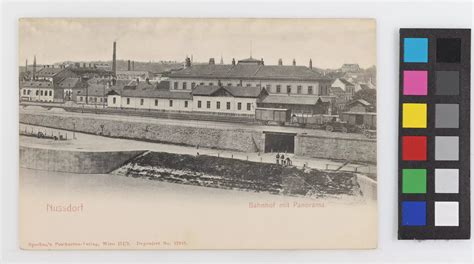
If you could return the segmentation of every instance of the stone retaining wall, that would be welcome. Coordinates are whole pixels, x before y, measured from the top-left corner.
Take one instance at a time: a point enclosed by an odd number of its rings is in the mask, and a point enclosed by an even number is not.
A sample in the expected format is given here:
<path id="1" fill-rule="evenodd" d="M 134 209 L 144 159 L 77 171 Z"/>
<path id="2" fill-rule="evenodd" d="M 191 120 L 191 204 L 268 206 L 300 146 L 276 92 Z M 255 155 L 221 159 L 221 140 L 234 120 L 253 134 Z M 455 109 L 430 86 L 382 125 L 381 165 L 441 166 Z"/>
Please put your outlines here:
<path id="1" fill-rule="evenodd" d="M 108 173 L 120 167 L 130 160 L 145 152 L 143 151 L 116 151 L 98 152 L 76 151 L 37 148 L 20 146 L 20 167 L 31 169 L 62 172 L 88 174 L 97 174 Z"/>
<path id="2" fill-rule="evenodd" d="M 85 133 L 94 134 L 120 138 L 135 139 L 155 142 L 176 144 L 209 148 L 247 152 L 254 152 L 261 151 L 262 141 L 261 132 L 236 129 L 232 130 L 204 127 L 185 126 L 126 121 L 99 119 L 84 117 L 68 117 L 57 115 L 45 115 L 20 113 L 20 123 L 56 128 L 66 130 L 74 130 Z"/>

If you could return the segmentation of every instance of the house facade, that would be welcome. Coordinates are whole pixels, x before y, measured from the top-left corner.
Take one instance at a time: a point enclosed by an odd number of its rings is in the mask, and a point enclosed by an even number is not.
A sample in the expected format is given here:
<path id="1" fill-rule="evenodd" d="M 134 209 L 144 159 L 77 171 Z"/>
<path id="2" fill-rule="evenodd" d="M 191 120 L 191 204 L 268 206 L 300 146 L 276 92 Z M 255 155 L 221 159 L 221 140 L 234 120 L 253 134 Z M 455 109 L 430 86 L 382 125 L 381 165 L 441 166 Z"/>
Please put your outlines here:
<path id="1" fill-rule="evenodd" d="M 269 94 L 289 94 L 311 96 L 321 96 L 328 95 L 331 84 L 331 80 L 305 66 L 287 65 L 264 65 L 263 61 L 246 59 L 230 65 L 220 64 L 189 65 L 182 70 L 173 72 L 168 75 L 171 90 L 180 91 L 188 91 L 193 90 L 197 85 L 218 86 L 223 86 L 252 87 L 265 88 Z"/>
<path id="2" fill-rule="evenodd" d="M 48 81 L 25 81 L 20 84 L 21 88 L 20 89 L 20 100 L 24 101 L 45 102 L 54 102 L 55 90 L 52 82 Z"/>

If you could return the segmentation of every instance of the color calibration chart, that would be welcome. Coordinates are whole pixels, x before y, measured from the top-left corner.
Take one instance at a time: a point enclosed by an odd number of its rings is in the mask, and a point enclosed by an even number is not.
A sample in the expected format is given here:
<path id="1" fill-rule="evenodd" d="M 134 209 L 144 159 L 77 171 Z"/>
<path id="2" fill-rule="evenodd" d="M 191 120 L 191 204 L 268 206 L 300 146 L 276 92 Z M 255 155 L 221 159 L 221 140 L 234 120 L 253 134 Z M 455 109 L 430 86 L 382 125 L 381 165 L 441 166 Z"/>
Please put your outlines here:
<path id="1" fill-rule="evenodd" d="M 470 75 L 470 29 L 400 29 L 400 74 L 399 83 L 400 87 L 399 128 L 399 239 L 470 239 Z"/>

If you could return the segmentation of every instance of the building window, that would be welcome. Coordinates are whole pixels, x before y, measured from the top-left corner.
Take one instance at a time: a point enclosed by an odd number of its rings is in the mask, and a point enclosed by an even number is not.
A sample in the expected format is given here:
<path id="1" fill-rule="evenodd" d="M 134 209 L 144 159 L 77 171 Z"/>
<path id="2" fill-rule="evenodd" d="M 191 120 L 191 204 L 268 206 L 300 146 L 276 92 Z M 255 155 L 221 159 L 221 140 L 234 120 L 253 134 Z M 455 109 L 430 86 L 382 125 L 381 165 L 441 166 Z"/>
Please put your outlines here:
<path id="1" fill-rule="evenodd" d="M 238 102 L 237 107 L 238 110 L 241 110 L 242 107 L 242 103 L 240 102 Z"/>
<path id="2" fill-rule="evenodd" d="M 140 99 L 140 105 L 143 105 L 144 103 L 144 99 L 142 99 L 144 98 Z"/>
<path id="3" fill-rule="evenodd" d="M 201 108 L 202 106 L 202 102 L 200 101 L 198 101 L 198 108 Z"/>
<path id="4" fill-rule="evenodd" d="M 313 94 L 313 86 L 308 86 L 308 94 Z"/>
<path id="5" fill-rule="evenodd" d="M 204 85 L 204 82 L 201 82 L 200 85 Z"/>
<path id="6" fill-rule="evenodd" d="M 193 81 L 191 84 L 191 89 L 194 89 L 196 85 L 195 81 L 194 83 Z"/>
<path id="7" fill-rule="evenodd" d="M 220 109 L 220 103 L 218 100 L 216 103 L 216 109 Z"/>
<path id="8" fill-rule="evenodd" d="M 100 102 L 102 102 L 102 98 L 100 98 Z"/>
<path id="9" fill-rule="evenodd" d="M 116 104 L 116 97 L 113 97 L 113 104 Z"/>
<path id="10" fill-rule="evenodd" d="M 209 86 L 213 86 L 214 85 L 212 81 L 211 83 L 210 81 Z"/>
<path id="11" fill-rule="evenodd" d="M 251 103 L 247 103 L 247 110 L 250 111 L 251 109 Z"/>
<path id="12" fill-rule="evenodd" d="M 95 97 L 94 100 L 94 102 L 97 102 L 97 97 Z"/>
<path id="13" fill-rule="evenodd" d="M 207 101 L 206 106 L 208 109 L 211 107 L 211 102 L 209 101 Z"/>
<path id="14" fill-rule="evenodd" d="M 174 89 L 178 89 L 178 82 L 174 82 Z"/>
<path id="15" fill-rule="evenodd" d="M 227 83 L 227 86 L 232 86 L 232 84 L 231 83 Z"/>
<path id="16" fill-rule="evenodd" d="M 187 82 L 183 82 L 182 85 L 182 89 L 185 90 L 187 89 Z"/>
<path id="17" fill-rule="evenodd" d="M 302 87 L 303 86 L 299 85 L 297 87 L 297 94 L 301 94 L 302 92 Z"/>
<path id="18" fill-rule="evenodd" d="M 28 90 L 27 94 L 30 95 L 31 94 L 31 90 L 28 89 Z"/>
<path id="19" fill-rule="evenodd" d="M 43 90 L 41 90 L 40 93 L 41 96 L 43 96 Z"/>
<path id="20" fill-rule="evenodd" d="M 169 100 L 169 107 L 173 107 L 173 100 Z"/>
<path id="21" fill-rule="evenodd" d="M 188 101 L 185 101 L 184 103 L 184 107 L 187 108 L 188 108 Z"/>
<path id="22" fill-rule="evenodd" d="M 271 85 L 269 84 L 266 85 L 266 90 L 269 92 L 271 92 Z"/>
<path id="23" fill-rule="evenodd" d="M 231 103 L 229 102 L 227 102 L 226 105 L 227 110 L 230 110 Z"/>
<path id="24" fill-rule="evenodd" d="M 130 98 L 127 98 L 127 105 L 131 104 L 130 103 Z"/>
<path id="25" fill-rule="evenodd" d="M 26 95 L 26 91 L 27 90 L 23 89 L 23 95 Z"/>
<path id="26" fill-rule="evenodd" d="M 107 98 L 104 98 L 104 102 L 107 103 Z"/>
<path id="27" fill-rule="evenodd" d="M 83 101 L 83 97 L 81 95 L 79 98 L 80 99 L 78 100 L 82 102 Z"/>
<path id="28" fill-rule="evenodd" d="M 287 93 L 290 94 L 291 92 L 291 85 L 287 85 Z"/>
<path id="29" fill-rule="evenodd" d="M 155 99 L 155 106 L 158 106 L 158 99 Z"/>
<path id="30" fill-rule="evenodd" d="M 251 87 L 251 85 L 252 84 L 248 83 L 247 82 L 246 87 Z"/>
<path id="31" fill-rule="evenodd" d="M 52 96 L 52 91 L 50 89 L 49 93 L 49 96 Z"/>
<path id="32" fill-rule="evenodd" d="M 276 93 L 281 93 L 281 85 L 276 85 Z"/>

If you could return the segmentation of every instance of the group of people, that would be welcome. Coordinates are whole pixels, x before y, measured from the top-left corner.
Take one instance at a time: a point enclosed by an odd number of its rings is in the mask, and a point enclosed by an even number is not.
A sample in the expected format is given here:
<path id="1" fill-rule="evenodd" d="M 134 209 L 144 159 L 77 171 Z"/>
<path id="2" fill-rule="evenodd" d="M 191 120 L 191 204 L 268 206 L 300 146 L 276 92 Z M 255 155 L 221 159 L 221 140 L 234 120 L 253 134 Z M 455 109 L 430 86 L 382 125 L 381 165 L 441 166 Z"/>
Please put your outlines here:
<path id="1" fill-rule="evenodd" d="M 292 165 L 292 161 L 288 155 L 285 159 L 285 155 L 283 154 L 277 153 L 276 158 L 276 164 L 279 165 L 290 166 Z"/>

